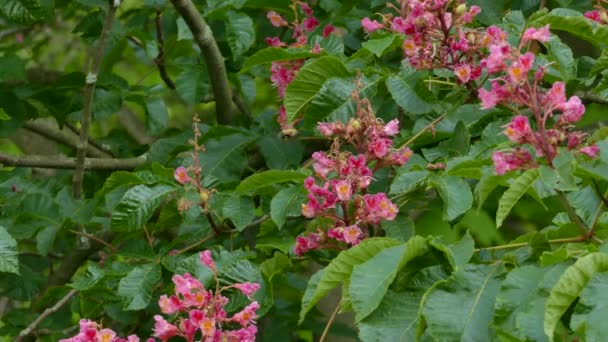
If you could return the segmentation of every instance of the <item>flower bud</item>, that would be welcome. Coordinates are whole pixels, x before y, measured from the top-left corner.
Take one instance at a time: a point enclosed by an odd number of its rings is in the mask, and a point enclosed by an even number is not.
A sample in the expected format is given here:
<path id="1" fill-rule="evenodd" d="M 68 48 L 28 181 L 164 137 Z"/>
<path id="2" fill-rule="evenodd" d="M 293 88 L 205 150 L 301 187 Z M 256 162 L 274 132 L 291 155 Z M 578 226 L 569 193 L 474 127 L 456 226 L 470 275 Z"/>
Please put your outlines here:
<path id="1" fill-rule="evenodd" d="M 603 10 L 600 14 L 600 18 L 604 23 L 608 23 L 608 14 L 604 11 Z"/>
<path id="2" fill-rule="evenodd" d="M 354 119 L 350 121 L 350 125 L 352 129 L 358 130 L 361 126 L 361 124 L 359 120 L 355 119 Z"/>
<path id="3" fill-rule="evenodd" d="M 209 199 L 209 191 L 208 191 L 205 189 L 203 189 L 199 194 L 199 196 L 201 200 L 202 204 L 204 204 L 206 205 Z"/>
<path id="4" fill-rule="evenodd" d="M 475 33 L 471 32 L 467 35 L 467 41 L 468 41 L 470 45 L 474 45 L 476 40 L 476 36 Z"/>
<path id="5" fill-rule="evenodd" d="M 467 11 L 467 7 L 466 4 L 462 3 L 463 4 L 458 5 L 455 10 L 454 13 L 457 15 L 462 15 Z"/>

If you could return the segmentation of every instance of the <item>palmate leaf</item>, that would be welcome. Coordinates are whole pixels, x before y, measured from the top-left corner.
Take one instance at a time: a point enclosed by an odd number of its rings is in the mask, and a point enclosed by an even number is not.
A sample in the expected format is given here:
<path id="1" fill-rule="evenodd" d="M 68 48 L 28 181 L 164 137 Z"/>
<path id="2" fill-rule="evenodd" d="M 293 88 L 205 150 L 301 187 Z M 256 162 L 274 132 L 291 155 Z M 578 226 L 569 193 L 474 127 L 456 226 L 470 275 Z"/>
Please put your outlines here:
<path id="1" fill-rule="evenodd" d="M 17 243 L 15 239 L 10 235 L 4 227 L 0 226 L 0 272 L 6 272 L 19 274 L 19 267 L 17 247 Z"/>
<path id="2" fill-rule="evenodd" d="M 161 279 L 161 269 L 159 265 L 155 264 L 148 264 L 146 265 L 136 267 L 120 280 L 118 288 L 118 295 L 126 299 L 126 303 L 125 310 L 140 310 L 147 307 L 152 297 L 152 291 L 153 289 Z"/>
<path id="3" fill-rule="evenodd" d="M 249 16 L 241 12 L 231 11 L 226 12 L 226 39 L 232 52 L 233 58 L 235 60 L 250 48 L 255 42 L 255 29 L 253 21 Z"/>
<path id="4" fill-rule="evenodd" d="M 258 51 L 246 60 L 240 72 L 241 73 L 256 65 L 265 64 L 273 62 L 286 61 L 291 60 L 304 59 L 312 57 L 318 57 L 319 55 L 311 52 L 307 50 L 299 49 L 286 49 L 275 47 L 269 47 Z"/>
<path id="5" fill-rule="evenodd" d="M 415 236 L 404 244 L 382 250 L 371 259 L 361 264 L 354 266 L 352 276 L 353 281 L 350 282 L 349 291 L 350 298 L 355 314 L 356 321 L 359 322 L 373 312 L 380 304 L 389 287 L 402 267 L 414 258 L 423 255 L 429 251 L 426 239 L 419 236 Z"/>
<path id="6" fill-rule="evenodd" d="M 348 77 L 350 73 L 340 59 L 332 56 L 325 56 L 311 62 L 300 69 L 292 83 L 288 86 L 286 90 L 284 103 L 288 120 L 293 121 L 315 97 L 325 82 L 332 77 Z"/>
<path id="7" fill-rule="evenodd" d="M 243 194 L 251 192 L 263 187 L 293 181 L 303 181 L 307 177 L 307 173 L 301 171 L 291 170 L 270 170 L 254 174 L 248 177 L 241 182 L 236 189 L 237 192 Z"/>
<path id="8" fill-rule="evenodd" d="M 603 341 L 606 339 L 606 335 L 605 320 L 608 314 L 608 273 L 605 272 L 594 275 L 580 295 L 580 299 L 574 311 L 571 321 L 571 328 L 584 336 L 586 342 Z"/>
<path id="9" fill-rule="evenodd" d="M 472 206 L 473 202 L 473 198 L 469 184 L 464 179 L 453 176 L 445 176 L 443 177 L 433 177 L 431 180 L 432 185 L 436 188 L 440 196 L 444 202 L 443 216 L 445 220 L 452 221 L 468 211 Z"/>
<path id="10" fill-rule="evenodd" d="M 223 204 L 222 210 L 224 217 L 229 218 L 234 224 L 238 231 L 243 231 L 246 226 L 255 218 L 255 205 L 253 200 L 251 197 L 241 196 L 230 196 Z"/>
<path id="11" fill-rule="evenodd" d="M 301 211 L 301 204 L 306 201 L 306 196 L 301 186 L 299 185 L 295 185 L 280 191 L 272 198 L 270 205 L 270 217 L 280 230 L 288 217 L 300 215 Z"/>
<path id="12" fill-rule="evenodd" d="M 140 229 L 152 216 L 154 211 L 169 194 L 177 189 L 173 186 L 162 184 L 158 184 L 153 186 L 142 185 L 138 185 L 128 190 L 118 204 L 112 216 L 111 225 L 111 229 L 119 231 L 132 231 Z"/>
<path id="13" fill-rule="evenodd" d="M 554 332 L 559 320 L 568 308 L 581 293 L 595 274 L 608 271 L 608 255 L 600 252 L 595 252 L 587 255 L 581 258 L 564 272 L 557 283 L 552 289 L 546 304 L 544 319 L 544 332 L 553 341 Z"/>
<path id="14" fill-rule="evenodd" d="M 525 172 L 515 179 L 508 189 L 504 193 L 499 201 L 498 208 L 496 215 L 496 226 L 500 227 L 507 216 L 513 207 L 528 190 L 533 184 L 539 176 L 539 172 L 538 169 L 532 169 Z"/>
<path id="15" fill-rule="evenodd" d="M 39 0 L 0 0 L 0 12 L 8 18 L 16 23 L 26 25 L 42 20 L 45 14 L 45 11 Z"/>
<path id="16" fill-rule="evenodd" d="M 316 274 L 309 282 L 302 301 L 299 324 L 302 323 L 307 313 L 326 295 L 333 289 L 349 279 L 353 270 L 354 266 L 365 262 L 386 248 L 393 247 L 399 244 L 399 241 L 388 238 L 370 238 L 363 241 L 358 245 L 348 250 L 342 252 L 324 269 Z"/>
<path id="17" fill-rule="evenodd" d="M 550 24 L 551 29 L 565 31 L 600 47 L 606 46 L 608 39 L 608 28 L 604 25 L 599 25 L 592 21 L 586 18 L 579 12 L 573 10 L 562 8 L 557 8 L 548 13 L 537 13 L 529 25 L 531 26 L 538 27 L 546 24 Z"/>
<path id="18" fill-rule="evenodd" d="M 463 341 L 480 342 L 493 340 L 489 325 L 491 322 L 494 309 L 494 301 L 500 286 L 499 276 L 503 267 L 500 263 L 492 265 L 468 265 L 463 269 L 453 274 L 449 279 L 436 283 L 426 294 L 422 304 L 422 314 L 426 322 L 428 331 L 435 340 L 442 341 Z"/>

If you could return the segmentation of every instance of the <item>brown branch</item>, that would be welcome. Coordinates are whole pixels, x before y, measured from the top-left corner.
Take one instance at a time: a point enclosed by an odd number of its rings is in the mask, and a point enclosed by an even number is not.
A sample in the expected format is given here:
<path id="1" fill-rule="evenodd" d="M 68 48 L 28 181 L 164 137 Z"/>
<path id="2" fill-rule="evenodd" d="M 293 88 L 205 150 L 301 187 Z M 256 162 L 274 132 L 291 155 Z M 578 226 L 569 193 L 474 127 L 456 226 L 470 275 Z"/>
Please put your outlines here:
<path id="1" fill-rule="evenodd" d="M 183 18 L 189 27 L 205 61 L 209 75 L 216 104 L 216 112 L 217 122 L 221 124 L 230 124 L 233 120 L 233 116 L 232 97 L 225 66 L 224 59 L 214 38 L 211 30 L 191 0 L 170 0 L 177 11 Z"/>
<path id="2" fill-rule="evenodd" d="M 215 236 L 215 234 L 210 234 L 210 235 L 188 246 L 175 252 L 174 255 L 177 254 L 181 254 L 186 252 L 206 242 Z"/>
<path id="3" fill-rule="evenodd" d="M 341 302 L 338 302 L 335 309 L 334 310 L 331 315 L 319 340 L 319 342 L 323 342 L 327 336 L 329 332 L 330 328 L 334 321 L 339 311 Z"/>
<path id="4" fill-rule="evenodd" d="M 78 293 L 78 290 L 74 289 L 68 292 L 65 296 L 54 305 L 48 308 L 29 325 L 25 329 L 21 331 L 15 341 L 20 342 L 24 340 L 28 336 L 47 318 L 52 314 L 56 312 L 61 308 L 68 303 L 71 298 Z"/>
<path id="5" fill-rule="evenodd" d="M 53 157 L 32 155 L 24 156 L 16 156 L 0 153 L 0 163 L 6 166 L 39 168 L 58 169 L 75 169 L 77 165 L 77 159 L 73 158 L 65 158 L 58 156 Z M 146 163 L 146 158 L 138 157 L 136 158 L 115 159 L 103 158 L 85 158 L 84 163 L 84 169 L 91 170 L 107 170 L 111 171 L 118 170 L 132 170 Z"/>
<path id="6" fill-rule="evenodd" d="M 40 121 L 29 121 L 24 124 L 23 128 L 49 139 L 70 147 L 76 149 L 78 146 L 78 137 L 64 130 L 60 130 L 60 129 L 51 124 Z M 86 151 L 88 156 L 99 158 L 112 157 L 112 154 L 104 149 L 98 148 L 95 145 L 88 146 Z"/>
<path id="7" fill-rule="evenodd" d="M 108 148 L 102 144 L 93 139 L 93 138 L 89 137 L 88 140 L 88 144 L 92 147 L 99 150 L 108 155 L 108 157 L 114 157 L 114 155 L 112 151 Z M 78 128 L 74 126 L 74 125 L 67 121 L 63 124 L 75 134 L 79 134 L 79 132 Z"/>
<path id="8" fill-rule="evenodd" d="M 443 114 L 434 120 L 417 133 L 407 141 L 403 144 L 402 143 L 401 147 L 405 147 L 410 145 L 412 143 L 429 130 L 432 129 L 447 116 L 447 112 L 446 114 Z"/>
<path id="9" fill-rule="evenodd" d="M 88 145 L 88 135 L 92 114 L 96 84 L 101 65 L 104 55 L 106 45 L 112 26 L 115 12 L 119 2 L 114 2 L 108 1 L 108 9 L 100 37 L 95 50 L 92 55 L 92 64 L 86 77 L 86 83 L 84 91 L 84 104 L 81 116 L 81 125 L 80 136 L 77 154 L 77 161 L 73 179 L 73 192 L 76 199 L 82 198 L 82 191 L 85 166 L 86 153 Z"/>
<path id="10" fill-rule="evenodd" d="M 156 33 L 158 52 L 157 56 L 154 61 L 158 68 L 160 76 L 169 89 L 175 90 L 176 86 L 168 74 L 165 66 L 164 53 L 164 41 L 162 27 L 162 12 L 159 10 L 157 10 L 155 19 Z"/>
<path id="11" fill-rule="evenodd" d="M 561 190 L 556 190 L 557 195 L 558 199 L 562 205 L 566 212 L 571 222 L 577 226 L 581 232 L 582 236 L 590 238 L 589 234 L 590 230 L 582 221 L 576 213 L 575 209 L 571 206 L 565 194 Z"/>
<path id="12" fill-rule="evenodd" d="M 95 241 L 102 245 L 106 246 L 107 247 L 113 252 L 117 252 L 117 249 L 111 244 L 91 234 L 86 233 L 77 231 L 75 230 L 69 229 L 67 230 L 77 235 L 83 236 L 87 238 Z"/>

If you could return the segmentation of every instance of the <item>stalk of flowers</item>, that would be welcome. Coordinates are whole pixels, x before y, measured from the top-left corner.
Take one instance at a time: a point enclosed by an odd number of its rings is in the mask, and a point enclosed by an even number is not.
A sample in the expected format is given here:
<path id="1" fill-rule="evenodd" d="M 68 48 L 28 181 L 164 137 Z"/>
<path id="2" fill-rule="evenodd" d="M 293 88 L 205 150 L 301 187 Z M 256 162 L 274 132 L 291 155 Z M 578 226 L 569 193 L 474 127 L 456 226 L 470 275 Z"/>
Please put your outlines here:
<path id="1" fill-rule="evenodd" d="M 592 11 L 588 11 L 584 13 L 584 16 L 598 23 L 599 24 L 608 24 L 608 11 L 604 8 L 603 4 L 608 4 L 608 1 L 604 0 L 596 0 L 596 3 L 594 7 L 596 8 L 596 9 Z"/>
<path id="2" fill-rule="evenodd" d="M 446 68 L 453 71 L 459 80 L 464 84 L 477 79 L 481 76 L 481 68 L 477 65 L 481 55 L 481 49 L 485 47 L 484 42 L 485 34 L 481 31 L 466 27 L 481 10 L 478 6 L 467 6 L 463 0 L 401 0 L 398 6 L 392 3 L 386 4 L 398 12 L 397 16 L 390 14 L 384 15 L 382 23 L 365 17 L 361 22 L 364 31 L 369 33 L 382 29 L 405 35 L 403 46 L 404 53 L 410 65 L 417 69 L 429 69 Z"/>
<path id="3" fill-rule="evenodd" d="M 259 284 L 253 283 L 239 283 L 221 287 L 218 279 L 216 266 L 210 251 L 206 250 L 200 254 L 199 258 L 201 263 L 212 270 L 215 278 L 215 290 L 205 288 L 201 282 L 187 273 L 183 275 L 174 275 L 172 279 L 175 286 L 175 293 L 169 296 L 163 294 L 158 301 L 162 314 L 178 316 L 171 323 L 160 315 L 155 315 L 154 337 L 164 342 L 176 337 L 181 338 L 188 342 L 198 340 L 208 342 L 254 342 L 257 331 L 255 319 L 259 304 L 254 300 L 239 312 L 229 317 L 224 308 L 230 300 L 221 293 L 234 288 L 250 299 L 260 288 Z M 62 340 L 60 342 L 140 342 L 139 338 L 133 334 L 126 339 L 117 338 L 116 333 L 110 329 L 101 329 L 100 324 L 87 320 L 80 320 L 80 333 L 71 338 Z M 155 338 L 149 338 L 146 342 L 154 342 Z"/>
<path id="4" fill-rule="evenodd" d="M 577 96 L 566 98 L 564 82 L 554 82 L 550 89 L 543 88 L 542 81 L 546 66 L 540 66 L 533 72 L 535 55 L 525 49 L 534 41 L 544 43 L 550 39 L 549 25 L 539 28 L 530 28 L 525 31 L 517 47 L 511 46 L 506 40 L 506 33 L 494 26 L 487 29 L 493 40 L 489 48 L 490 54 L 480 62 L 490 77 L 496 76 L 490 80 L 491 90 L 479 89 L 478 94 L 484 109 L 490 109 L 499 104 L 505 106 L 517 114 L 506 127 L 504 134 L 513 142 L 519 145 L 514 150 L 494 152 L 493 158 L 497 174 L 503 174 L 509 171 L 536 167 L 537 163 L 524 145 L 528 145 L 533 148 L 537 157 L 544 157 L 548 165 L 551 166 L 560 146 L 583 153 L 594 158 L 598 152 L 597 146 L 580 147 L 586 136 L 583 132 L 573 130 L 573 124 L 581 119 L 585 111 L 585 107 Z M 529 120 L 528 115 L 534 119 L 533 125 Z M 552 127 L 548 127 L 551 118 L 553 123 Z"/>
<path id="5" fill-rule="evenodd" d="M 290 7 L 293 11 L 294 15 L 294 19 L 291 23 L 274 11 L 269 11 L 266 16 L 273 26 L 292 30 L 291 43 L 284 42 L 278 37 L 266 37 L 265 40 L 269 46 L 280 47 L 303 48 L 307 46 L 308 42 L 308 34 L 316 30 L 320 23 L 314 15 L 312 9 L 306 2 L 294 0 Z M 273 84 L 277 89 L 279 98 L 283 99 L 287 87 L 295 78 L 296 74 L 304 64 L 305 59 L 300 59 L 286 61 L 272 62 L 271 67 L 271 74 L 270 78 Z M 277 120 L 284 132 L 293 131 L 294 123 L 289 123 L 287 119 L 285 108 L 281 104 Z M 326 25 L 322 31 L 322 37 L 327 38 L 335 29 L 332 25 Z M 316 53 L 320 53 L 320 47 L 317 42 L 310 52 Z"/>
<path id="6" fill-rule="evenodd" d="M 359 93 L 356 89 L 352 95 L 357 104 L 357 117 L 352 119 L 348 123 L 338 122 L 318 123 L 318 130 L 325 136 L 334 140 L 330 153 L 319 151 L 312 154 L 315 176 L 306 178 L 304 186 L 308 192 L 308 202 L 302 205 L 302 214 L 308 218 L 325 218 L 331 221 L 330 227 L 318 227 L 316 231 L 296 238 L 295 253 L 301 255 L 311 250 L 330 248 L 342 250 L 355 245 L 370 235 L 370 228 L 378 224 L 383 220 L 393 220 L 398 212 L 398 208 L 384 193 L 368 194 L 367 189 L 373 179 L 373 172 L 380 168 L 404 165 L 412 155 L 412 151 L 406 147 L 398 149 L 394 148 L 392 138 L 399 133 L 399 122 L 397 118 L 385 124 L 375 116 L 368 100 L 359 98 Z M 344 151 L 342 147 L 344 143 L 351 146 L 355 152 Z"/>

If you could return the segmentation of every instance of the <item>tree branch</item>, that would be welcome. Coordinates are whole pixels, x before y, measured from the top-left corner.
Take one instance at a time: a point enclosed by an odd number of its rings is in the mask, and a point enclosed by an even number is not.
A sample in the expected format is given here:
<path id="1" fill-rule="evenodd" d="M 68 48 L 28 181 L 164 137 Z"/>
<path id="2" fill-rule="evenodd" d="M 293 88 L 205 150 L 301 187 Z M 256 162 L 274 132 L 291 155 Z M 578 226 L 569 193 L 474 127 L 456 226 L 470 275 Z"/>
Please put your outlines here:
<path id="1" fill-rule="evenodd" d="M 44 137 L 75 149 L 78 149 L 78 137 L 71 134 L 66 131 L 59 129 L 53 125 L 40 121 L 29 121 L 25 123 L 23 127 L 28 130 Z M 112 154 L 91 144 L 91 146 L 87 146 L 87 155 L 98 158 L 112 157 Z"/>
<path id="2" fill-rule="evenodd" d="M 169 89 L 175 90 L 176 86 L 169 76 L 165 67 L 164 52 L 164 41 L 162 27 L 162 12 L 159 10 L 157 10 L 155 19 L 156 33 L 158 52 L 157 56 L 154 61 L 158 68 L 160 76 Z"/>
<path id="3" fill-rule="evenodd" d="M 43 168 L 56 169 L 75 169 L 77 166 L 77 159 L 73 158 L 62 158 L 58 156 L 51 157 L 49 156 L 38 156 L 34 155 L 22 156 L 16 156 L 0 153 L 0 163 L 6 166 Z M 111 171 L 118 170 L 132 170 L 142 165 L 147 161 L 142 156 L 135 158 L 116 159 L 102 158 L 85 158 L 83 168 L 89 170 L 107 170 Z"/>
<path id="4" fill-rule="evenodd" d="M 124 106 L 118 114 L 119 121 L 129 134 L 138 144 L 143 145 L 147 145 L 153 143 L 156 139 L 153 137 L 146 134 L 145 126 L 139 119 L 128 107 Z"/>
<path id="5" fill-rule="evenodd" d="M 92 65 L 86 77 L 86 83 L 84 91 L 84 104 L 81 116 L 81 125 L 80 136 L 77 154 L 77 161 L 73 179 L 73 192 L 76 199 L 82 198 L 82 190 L 85 166 L 86 153 L 88 145 L 88 134 L 92 113 L 96 83 L 104 55 L 106 45 L 112 26 L 115 12 L 119 2 L 108 1 L 108 10 L 97 46 L 92 56 Z"/>
<path id="6" fill-rule="evenodd" d="M 108 155 L 108 157 L 115 157 L 113 153 L 109 148 L 89 137 L 88 140 L 88 144 L 92 147 L 99 150 Z M 74 125 L 67 121 L 64 124 L 67 128 L 71 130 L 74 134 L 79 134 L 79 132 L 78 128 L 74 126 Z"/>
<path id="7" fill-rule="evenodd" d="M 48 308 L 29 325 L 25 329 L 21 331 L 15 341 L 20 342 L 26 337 L 32 333 L 42 322 L 52 314 L 56 312 L 65 305 L 66 305 L 71 298 L 78 293 L 78 290 L 74 289 L 68 292 L 65 296 L 54 305 L 52 307 Z"/>
<path id="8" fill-rule="evenodd" d="M 215 40 L 212 31 L 200 14 L 191 0 L 171 0 L 171 2 L 178 12 L 183 18 L 192 32 L 194 39 L 198 45 L 207 66 L 215 100 L 216 100 L 216 110 L 217 122 L 221 124 L 230 124 L 233 120 L 233 112 L 231 90 L 229 84 L 223 57 Z"/>

